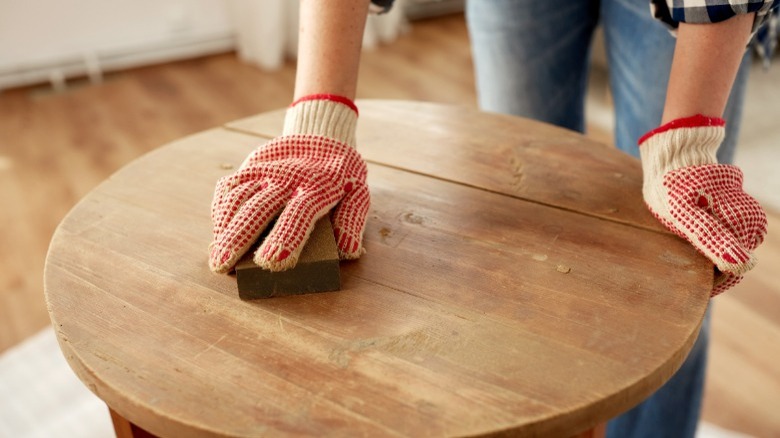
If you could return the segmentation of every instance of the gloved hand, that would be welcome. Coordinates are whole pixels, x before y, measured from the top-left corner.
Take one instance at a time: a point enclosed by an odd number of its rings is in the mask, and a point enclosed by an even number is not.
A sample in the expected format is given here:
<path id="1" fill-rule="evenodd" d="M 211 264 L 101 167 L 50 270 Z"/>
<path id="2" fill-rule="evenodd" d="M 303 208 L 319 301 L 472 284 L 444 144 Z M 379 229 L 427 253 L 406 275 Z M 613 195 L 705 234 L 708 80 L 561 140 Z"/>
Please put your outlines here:
<path id="1" fill-rule="evenodd" d="M 210 267 L 213 272 L 227 273 L 249 249 L 274 217 L 279 216 L 275 225 L 256 252 L 253 260 L 263 268 L 278 272 L 293 267 L 316 222 L 333 208 L 332 222 L 341 259 L 356 259 L 363 253 L 362 238 L 369 206 L 369 192 L 366 183 L 367 166 L 355 149 L 355 130 L 358 110 L 350 99 L 331 95 L 311 95 L 298 100 L 287 110 L 283 134 L 252 152 L 235 173 L 221 178 L 217 183 L 211 209 L 214 239 L 210 246 Z"/>
<path id="2" fill-rule="evenodd" d="M 647 133 L 639 141 L 644 178 L 643 185 L 644 200 L 652 213 L 669 229 L 688 241 L 698 250 L 716 265 L 717 272 L 711 296 L 715 296 L 738 283 L 744 274 L 757 263 L 753 252 L 763 240 L 766 233 L 767 222 L 765 213 L 757 201 L 742 190 L 743 177 L 739 167 L 717 164 L 716 153 L 725 135 L 725 120 L 699 115 L 675 120 Z"/>

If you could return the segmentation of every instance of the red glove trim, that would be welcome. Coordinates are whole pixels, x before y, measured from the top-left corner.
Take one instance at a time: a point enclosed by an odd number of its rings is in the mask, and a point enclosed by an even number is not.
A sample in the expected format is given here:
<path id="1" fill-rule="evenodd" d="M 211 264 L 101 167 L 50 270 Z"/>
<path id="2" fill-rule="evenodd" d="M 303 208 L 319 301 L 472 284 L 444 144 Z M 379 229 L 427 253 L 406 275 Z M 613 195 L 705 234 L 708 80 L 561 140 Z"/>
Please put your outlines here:
<path id="1" fill-rule="evenodd" d="M 701 114 L 699 114 L 689 117 L 676 119 L 669 122 L 644 134 L 638 141 L 638 145 L 640 146 L 648 139 L 654 135 L 673 129 L 682 128 L 692 128 L 708 126 L 725 126 L 725 120 L 721 118 L 705 116 Z"/>
<path id="2" fill-rule="evenodd" d="M 350 99 L 346 97 L 337 95 L 329 94 L 312 94 L 300 98 L 292 103 L 290 106 L 291 108 L 301 102 L 313 100 L 328 100 L 334 102 L 343 104 L 347 106 L 351 109 L 358 115 L 358 109 L 354 102 Z"/>

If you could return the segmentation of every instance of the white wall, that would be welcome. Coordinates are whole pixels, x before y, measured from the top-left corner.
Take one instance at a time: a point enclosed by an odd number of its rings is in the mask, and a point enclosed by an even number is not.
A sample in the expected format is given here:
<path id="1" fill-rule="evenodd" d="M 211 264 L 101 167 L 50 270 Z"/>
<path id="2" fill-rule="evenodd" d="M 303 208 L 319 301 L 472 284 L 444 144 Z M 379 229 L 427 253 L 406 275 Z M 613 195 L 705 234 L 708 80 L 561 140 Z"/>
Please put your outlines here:
<path id="1" fill-rule="evenodd" d="M 0 0 L 0 88 L 87 73 L 100 74 L 94 70 L 116 69 L 153 62 L 228 50 L 233 47 L 233 29 L 224 0 Z"/>
<path id="2" fill-rule="evenodd" d="M 294 56 L 297 37 L 297 0 L 0 0 L 0 89 L 48 81 L 56 88 L 65 88 L 68 78 L 86 75 L 97 82 L 102 78 L 102 72 L 232 50 L 237 47 L 242 59 L 266 69 L 278 68 L 287 56 Z M 394 40 L 405 28 L 404 6 L 407 0 L 397 0 L 392 13 L 369 17 L 364 43 L 368 47 Z"/>

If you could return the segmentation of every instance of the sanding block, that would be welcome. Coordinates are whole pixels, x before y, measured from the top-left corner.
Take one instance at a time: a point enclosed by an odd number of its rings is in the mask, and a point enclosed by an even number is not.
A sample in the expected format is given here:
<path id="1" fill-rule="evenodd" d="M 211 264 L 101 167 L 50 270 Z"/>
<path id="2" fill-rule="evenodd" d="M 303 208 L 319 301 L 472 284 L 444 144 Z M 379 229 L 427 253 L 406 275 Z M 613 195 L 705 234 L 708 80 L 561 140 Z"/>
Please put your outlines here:
<path id="1" fill-rule="evenodd" d="M 317 292 L 335 291 L 340 289 L 340 280 L 339 257 L 330 219 L 326 216 L 317 222 L 311 234 L 300 255 L 296 266 L 285 271 L 273 272 L 261 268 L 254 263 L 252 259 L 257 247 L 249 251 L 235 266 L 236 279 L 240 298 L 245 300 L 283 296 Z M 263 236 L 258 241 L 262 242 Z"/>

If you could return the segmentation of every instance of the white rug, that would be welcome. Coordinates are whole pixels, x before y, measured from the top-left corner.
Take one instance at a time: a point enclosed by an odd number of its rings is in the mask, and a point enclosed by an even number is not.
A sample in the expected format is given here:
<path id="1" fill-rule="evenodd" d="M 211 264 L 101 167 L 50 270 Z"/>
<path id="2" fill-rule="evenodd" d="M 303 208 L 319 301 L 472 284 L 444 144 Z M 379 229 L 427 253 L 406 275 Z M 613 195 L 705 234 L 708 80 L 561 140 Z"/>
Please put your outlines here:
<path id="1" fill-rule="evenodd" d="M 0 437 L 29 438 L 69 437 L 74 438 L 106 438 L 115 436 L 109 413 L 105 404 L 85 387 L 72 371 L 60 352 L 53 329 L 46 329 L 0 355 Z"/>

